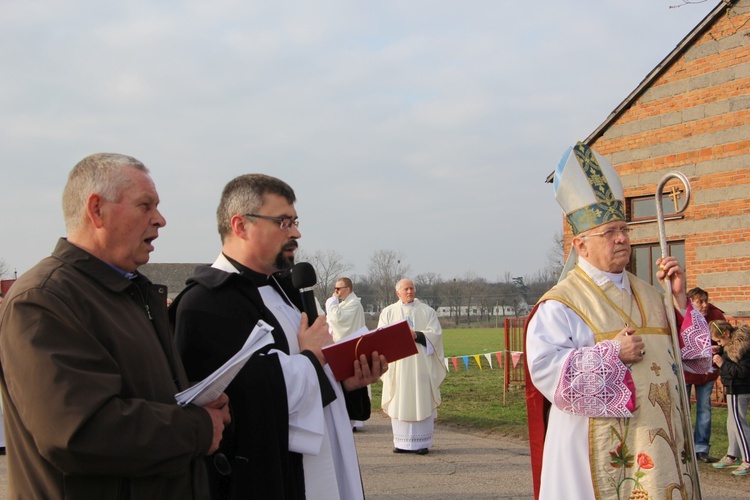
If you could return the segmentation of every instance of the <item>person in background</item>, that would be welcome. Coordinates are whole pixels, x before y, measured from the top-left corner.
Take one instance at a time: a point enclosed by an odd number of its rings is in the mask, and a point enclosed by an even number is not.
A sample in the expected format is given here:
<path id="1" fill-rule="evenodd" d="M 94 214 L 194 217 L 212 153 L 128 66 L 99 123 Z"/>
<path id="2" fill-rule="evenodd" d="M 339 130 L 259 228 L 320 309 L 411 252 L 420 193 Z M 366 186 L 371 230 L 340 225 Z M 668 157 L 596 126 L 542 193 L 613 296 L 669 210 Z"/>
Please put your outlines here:
<path id="1" fill-rule="evenodd" d="M 527 402 L 532 470 L 536 495 L 541 499 L 663 498 L 676 487 L 684 499 L 694 496 L 690 475 L 694 469 L 684 459 L 684 454 L 692 453 L 679 416 L 685 411 L 677 388 L 680 381 L 672 368 L 674 351 L 680 352 L 686 369 L 706 373 L 711 363 L 710 338 L 706 322 L 687 299 L 683 271 L 674 257 L 659 258 L 656 278 L 660 281 L 669 276 L 675 304 L 665 305 L 679 309 L 684 317 L 680 334 L 685 348 L 674 347 L 663 297 L 655 287 L 625 270 L 631 257 L 630 230 L 625 219 L 625 205 L 621 180 L 609 161 L 581 142 L 565 152 L 554 174 L 555 195 L 573 232 L 572 248 L 564 277 L 540 299 L 528 319 L 526 333 Z"/>
<path id="2" fill-rule="evenodd" d="M 707 374 L 700 374 L 685 372 L 685 380 L 689 399 L 693 388 L 695 386 L 696 408 L 696 419 L 694 431 L 694 441 L 697 460 L 704 463 L 712 463 L 718 460 L 709 456 L 712 418 L 711 396 L 713 392 L 715 381 L 719 375 L 718 367 L 714 366 Z M 723 311 L 709 302 L 708 292 L 696 286 L 687 292 L 688 299 L 691 300 L 694 309 L 701 313 L 709 324 L 713 321 L 725 320 Z M 712 342 L 712 346 L 716 346 L 716 342 Z"/>
<path id="3" fill-rule="evenodd" d="M 440 387 L 446 375 L 446 370 L 443 361 L 442 329 L 435 310 L 416 298 L 416 290 L 413 281 L 409 279 L 402 279 L 396 285 L 395 290 L 399 300 L 383 309 L 379 319 L 378 328 L 404 320 L 408 322 L 418 348 L 417 354 L 391 363 L 391 368 L 382 378 L 382 408 L 391 419 L 393 435 L 394 453 L 416 453 L 422 455 L 426 454 L 433 443 L 434 423 L 441 400 Z"/>
<path id="4" fill-rule="evenodd" d="M 727 425 L 727 434 L 729 442 L 727 453 L 722 459 L 712 465 L 716 468 L 736 467 L 731 474 L 738 475 L 747 475 L 750 471 L 750 429 L 747 418 L 748 404 L 750 404 L 750 326 L 746 325 L 735 327 L 725 321 L 716 321 L 711 323 L 711 330 L 712 336 L 720 348 L 720 353 L 714 354 L 714 363 L 720 367 L 720 374 L 722 382 L 726 390 L 728 412 Z"/>
<path id="5" fill-rule="evenodd" d="M 147 262 L 160 229 L 167 223 L 158 208 L 159 197 L 146 167 L 132 156 L 104 153 L 86 157 L 71 170 L 63 194 L 63 209 L 68 237 L 59 240 L 53 253 L 16 280 L 0 310 L 0 388 L 4 402 L 7 436 L 8 493 L 10 498 L 58 499 L 131 498 L 185 499 L 204 498 L 207 494 L 205 471 L 199 458 L 217 450 L 225 426 L 230 420 L 226 394 L 204 407 L 176 405 L 175 395 L 189 386 L 172 341 L 166 309 L 167 287 L 153 284 L 136 269 Z"/>
<path id="6" fill-rule="evenodd" d="M 361 299 L 354 293 L 352 280 L 346 277 L 342 277 L 336 281 L 333 294 L 326 302 L 326 318 L 330 328 L 334 341 L 337 342 L 344 338 L 365 327 L 365 317 L 363 308 L 361 304 Z"/>
<path id="7" fill-rule="evenodd" d="M 366 327 L 364 312 L 360 298 L 354 293 L 352 279 L 343 277 L 336 281 L 333 294 L 326 302 L 326 318 L 335 343 Z M 369 404 L 357 404 L 361 399 L 347 398 L 347 410 L 349 414 L 353 431 L 364 426 L 366 421 L 370 416 L 371 408 Z M 369 384 L 366 389 L 369 402 L 371 396 Z"/>
<path id="8" fill-rule="evenodd" d="M 199 266 L 171 307 L 179 351 L 190 379 L 200 380 L 223 364 L 242 347 L 252 329 L 261 319 L 273 327 L 268 344 L 251 357 L 226 389 L 232 401 L 233 425 L 228 429 L 220 452 L 228 461 L 228 468 L 213 460 L 209 469 L 213 498 L 259 499 L 358 500 L 364 497 L 353 435 L 345 399 L 353 393 L 363 397 L 369 405 L 364 387 L 376 381 L 387 368 L 385 357 L 374 353 L 371 362 L 363 354 L 354 364 L 355 375 L 340 383 L 336 381 L 322 353 L 322 348 L 333 342 L 322 314 L 310 326 L 303 309 L 301 291 L 293 286 L 290 272 L 301 235 L 295 206 L 296 196 L 291 187 L 279 179 L 261 174 L 246 174 L 231 180 L 223 190 L 216 213 L 222 249 L 212 266 Z"/>

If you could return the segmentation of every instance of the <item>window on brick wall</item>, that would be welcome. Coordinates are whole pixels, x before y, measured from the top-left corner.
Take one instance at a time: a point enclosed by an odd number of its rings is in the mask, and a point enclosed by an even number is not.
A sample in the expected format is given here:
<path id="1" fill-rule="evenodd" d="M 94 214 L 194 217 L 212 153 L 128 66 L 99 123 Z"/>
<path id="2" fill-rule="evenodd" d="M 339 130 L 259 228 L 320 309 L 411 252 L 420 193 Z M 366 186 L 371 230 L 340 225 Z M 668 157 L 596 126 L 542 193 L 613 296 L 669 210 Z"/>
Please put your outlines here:
<path id="1" fill-rule="evenodd" d="M 657 243 L 653 244 L 633 245 L 630 264 L 630 272 L 634 274 L 641 279 L 651 284 L 661 291 L 664 291 L 660 284 L 656 278 L 656 273 L 658 269 L 656 262 L 661 256 L 660 244 Z M 684 241 L 676 241 L 667 243 L 669 256 L 675 256 L 683 270 L 685 269 L 685 246 Z"/>
<path id="2" fill-rule="evenodd" d="M 627 198 L 627 220 L 630 222 L 643 222 L 654 221 L 657 219 L 655 199 L 653 195 Z M 677 190 L 673 193 L 669 192 L 665 192 L 662 198 L 662 204 L 665 220 L 683 217 L 676 214 L 675 199 L 678 205 L 682 203 L 684 194 L 682 190 Z"/>

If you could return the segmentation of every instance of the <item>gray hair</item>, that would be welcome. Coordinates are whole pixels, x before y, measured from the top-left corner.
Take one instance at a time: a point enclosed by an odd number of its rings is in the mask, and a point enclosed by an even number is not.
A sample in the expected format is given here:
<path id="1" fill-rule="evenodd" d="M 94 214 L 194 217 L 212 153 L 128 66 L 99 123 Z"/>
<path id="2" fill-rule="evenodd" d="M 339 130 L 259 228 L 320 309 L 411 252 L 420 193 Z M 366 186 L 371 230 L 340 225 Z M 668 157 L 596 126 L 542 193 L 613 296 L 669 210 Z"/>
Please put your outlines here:
<path id="1" fill-rule="evenodd" d="M 409 278 L 401 278 L 395 285 L 395 290 L 398 291 L 402 288 L 401 285 L 403 282 L 408 281 L 412 283 L 412 285 L 415 289 L 416 291 L 416 285 L 415 285 L 413 280 Z"/>
<path id="2" fill-rule="evenodd" d="M 217 218 L 218 231 L 222 241 L 232 233 L 231 219 L 234 215 L 250 213 L 257 213 L 264 203 L 264 196 L 269 193 L 284 197 L 290 205 L 296 202 L 296 197 L 294 191 L 289 185 L 277 178 L 262 174 L 246 174 L 233 179 L 224 187 L 216 214 Z"/>
<path id="3" fill-rule="evenodd" d="M 88 156 L 75 165 L 69 174 L 67 183 L 63 191 L 62 200 L 63 213 L 68 234 L 78 230 L 85 221 L 85 213 L 87 200 L 92 194 L 96 194 L 106 201 L 113 202 L 118 202 L 131 181 L 124 173 L 126 168 L 134 168 L 148 174 L 149 171 L 142 162 L 132 157 L 120 154 L 110 153 L 96 153 Z"/>

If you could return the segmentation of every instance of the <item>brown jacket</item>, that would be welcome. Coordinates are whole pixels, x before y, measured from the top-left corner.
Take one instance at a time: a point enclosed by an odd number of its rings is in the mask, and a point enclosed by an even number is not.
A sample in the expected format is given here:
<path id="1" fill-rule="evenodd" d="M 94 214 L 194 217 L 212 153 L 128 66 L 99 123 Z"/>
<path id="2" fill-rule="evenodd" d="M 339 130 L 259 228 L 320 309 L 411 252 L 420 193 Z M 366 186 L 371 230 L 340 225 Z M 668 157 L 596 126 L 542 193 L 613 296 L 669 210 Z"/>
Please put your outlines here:
<path id="1" fill-rule="evenodd" d="M 201 497 L 205 480 L 197 458 L 205 453 L 212 439 L 212 422 L 207 412 L 197 407 L 182 408 L 175 404 L 174 394 L 186 386 L 184 371 L 174 351 L 166 311 L 166 287 L 151 284 L 143 277 L 132 280 L 62 238 L 51 256 L 43 260 L 15 282 L 0 311 L 0 386 L 4 402 L 10 498 L 118 499 L 123 498 L 191 499 Z"/>

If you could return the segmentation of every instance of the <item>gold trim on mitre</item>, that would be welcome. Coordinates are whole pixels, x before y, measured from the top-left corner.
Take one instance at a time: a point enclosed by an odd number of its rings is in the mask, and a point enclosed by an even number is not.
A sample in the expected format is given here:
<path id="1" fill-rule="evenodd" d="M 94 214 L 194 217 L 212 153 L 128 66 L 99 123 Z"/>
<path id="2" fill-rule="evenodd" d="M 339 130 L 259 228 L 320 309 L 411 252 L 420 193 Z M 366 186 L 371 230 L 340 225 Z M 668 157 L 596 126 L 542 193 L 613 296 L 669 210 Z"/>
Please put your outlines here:
<path id="1" fill-rule="evenodd" d="M 583 143 L 579 142 L 575 146 L 567 151 L 560 162 L 555 175 L 555 197 L 565 213 L 566 218 L 572 229 L 574 235 L 613 221 L 625 220 L 625 213 L 623 191 L 619 176 L 608 161 Z"/>

